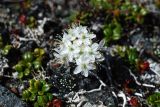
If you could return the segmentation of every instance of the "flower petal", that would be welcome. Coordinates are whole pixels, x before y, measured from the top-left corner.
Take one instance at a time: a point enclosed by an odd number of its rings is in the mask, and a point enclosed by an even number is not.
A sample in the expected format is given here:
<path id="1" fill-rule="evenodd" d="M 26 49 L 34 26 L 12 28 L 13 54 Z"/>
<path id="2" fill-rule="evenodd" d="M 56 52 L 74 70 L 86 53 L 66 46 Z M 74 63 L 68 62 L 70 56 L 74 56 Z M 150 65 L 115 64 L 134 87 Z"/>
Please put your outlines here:
<path id="1" fill-rule="evenodd" d="M 92 47 L 93 51 L 97 51 L 97 50 L 99 46 L 97 43 L 93 43 L 95 44 L 92 44 L 91 49 Z"/>
<path id="2" fill-rule="evenodd" d="M 82 75 L 85 75 L 83 76 L 88 77 L 89 72 L 87 71 L 89 70 L 84 70 L 86 71 L 82 71 Z"/>
<path id="3" fill-rule="evenodd" d="M 81 72 L 81 70 L 80 66 L 77 66 L 74 71 L 74 74 L 77 74 Z"/>

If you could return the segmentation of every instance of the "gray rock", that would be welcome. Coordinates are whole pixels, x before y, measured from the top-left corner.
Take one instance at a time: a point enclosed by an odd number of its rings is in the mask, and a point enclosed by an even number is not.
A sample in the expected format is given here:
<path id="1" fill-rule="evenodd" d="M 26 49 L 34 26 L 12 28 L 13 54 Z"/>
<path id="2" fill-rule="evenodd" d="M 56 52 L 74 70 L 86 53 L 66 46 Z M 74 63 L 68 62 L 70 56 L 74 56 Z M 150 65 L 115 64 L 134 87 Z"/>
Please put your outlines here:
<path id="1" fill-rule="evenodd" d="M 85 107 L 97 107 L 91 104 L 92 103 L 87 102 L 87 103 L 82 106 Z"/>
<path id="2" fill-rule="evenodd" d="M 4 87 L 0 85 L 0 107 L 27 107 L 27 104 L 25 103 L 15 95 L 7 89 Z"/>
<path id="3" fill-rule="evenodd" d="M 115 101 L 114 97 L 110 91 L 106 89 L 107 90 L 102 90 L 98 92 L 90 93 L 86 94 L 86 98 L 87 98 L 89 103 L 94 105 L 91 107 L 95 107 L 93 106 L 96 105 L 96 107 L 106 107 L 104 106 L 109 107 L 117 107 L 116 101 Z M 101 102 L 103 103 L 103 106 L 98 104 Z"/>
<path id="4" fill-rule="evenodd" d="M 145 4 L 144 7 L 150 12 L 160 14 L 160 12 L 156 5 L 155 4 L 156 0 L 139 0 L 140 3 Z"/>

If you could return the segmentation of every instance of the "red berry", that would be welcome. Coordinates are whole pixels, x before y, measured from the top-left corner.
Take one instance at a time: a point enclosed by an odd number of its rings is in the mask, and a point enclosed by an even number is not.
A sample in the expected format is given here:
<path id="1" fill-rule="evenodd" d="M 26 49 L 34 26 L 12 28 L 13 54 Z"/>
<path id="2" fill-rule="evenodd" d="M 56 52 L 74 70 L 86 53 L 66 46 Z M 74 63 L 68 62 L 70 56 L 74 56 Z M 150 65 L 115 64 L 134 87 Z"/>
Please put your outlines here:
<path id="1" fill-rule="evenodd" d="M 54 99 L 53 102 L 53 107 L 62 107 L 62 101 L 59 99 Z"/>
<path id="2" fill-rule="evenodd" d="M 140 70 L 142 73 L 147 70 L 149 69 L 149 62 L 145 61 L 141 63 L 140 64 Z"/>
<path id="3" fill-rule="evenodd" d="M 130 101 L 129 102 L 131 106 L 132 107 L 139 107 L 139 103 L 137 98 L 135 97 L 131 97 Z"/>
<path id="4" fill-rule="evenodd" d="M 25 24 L 26 22 L 26 16 L 25 15 L 21 15 L 19 18 L 19 20 L 21 24 Z"/>
<path id="5" fill-rule="evenodd" d="M 145 69 L 149 69 L 149 62 L 145 61 L 144 63 L 144 67 Z"/>
<path id="6" fill-rule="evenodd" d="M 58 99 L 55 99 L 50 102 L 48 102 L 47 107 L 62 107 L 62 100 Z"/>

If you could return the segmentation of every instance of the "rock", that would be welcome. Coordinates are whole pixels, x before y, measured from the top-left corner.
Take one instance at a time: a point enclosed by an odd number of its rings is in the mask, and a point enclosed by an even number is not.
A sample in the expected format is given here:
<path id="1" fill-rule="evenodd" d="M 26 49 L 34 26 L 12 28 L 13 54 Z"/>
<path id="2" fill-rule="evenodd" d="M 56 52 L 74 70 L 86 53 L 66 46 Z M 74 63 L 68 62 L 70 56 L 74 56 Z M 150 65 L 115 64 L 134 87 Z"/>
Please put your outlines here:
<path id="1" fill-rule="evenodd" d="M 86 105 L 85 103 L 83 107 L 96 107 L 91 104 L 92 103 L 87 102 Z"/>
<path id="2" fill-rule="evenodd" d="M 155 5 L 156 0 L 140 0 L 138 1 L 142 4 L 146 4 L 143 6 L 150 12 L 156 13 L 160 14 L 158 7 Z"/>
<path id="3" fill-rule="evenodd" d="M 95 107 L 93 106 L 98 107 L 115 107 L 119 106 L 117 105 L 114 97 L 110 91 L 106 89 L 107 90 L 102 90 L 97 92 L 91 93 L 86 94 L 86 98 L 87 98 L 89 103 L 87 104 L 91 103 L 89 104 L 94 104 L 90 107 Z M 100 101 L 102 104 L 99 105 Z M 88 104 L 87 106 L 89 107 Z"/>
<path id="4" fill-rule="evenodd" d="M 27 107 L 27 104 L 25 103 L 14 94 L 9 91 L 9 90 L 4 87 L 0 85 L 0 107 Z"/>

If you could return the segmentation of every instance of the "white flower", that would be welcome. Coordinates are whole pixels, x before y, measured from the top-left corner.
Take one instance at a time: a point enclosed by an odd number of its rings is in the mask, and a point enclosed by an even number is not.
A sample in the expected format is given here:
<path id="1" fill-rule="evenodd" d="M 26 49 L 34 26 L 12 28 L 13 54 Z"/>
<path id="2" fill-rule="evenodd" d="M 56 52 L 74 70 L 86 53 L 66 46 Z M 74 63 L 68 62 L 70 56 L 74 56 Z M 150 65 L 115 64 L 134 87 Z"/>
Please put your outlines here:
<path id="1" fill-rule="evenodd" d="M 86 58 L 85 56 L 81 56 L 78 60 L 77 58 L 76 64 L 79 65 L 75 68 L 74 73 L 75 74 L 77 74 L 81 72 L 83 76 L 84 75 L 85 77 L 89 77 L 88 76 L 89 71 L 95 69 L 95 66 L 91 63 L 90 62 L 89 58 L 88 60 L 86 55 Z"/>
<path id="2" fill-rule="evenodd" d="M 14 72 L 13 74 L 12 72 L 12 75 L 14 79 L 18 78 L 18 72 Z"/>
<path id="3" fill-rule="evenodd" d="M 102 58 L 102 56 L 98 50 L 99 45 L 96 43 L 95 43 L 91 45 L 91 47 L 88 52 L 89 52 L 89 53 L 91 60 L 95 61 L 97 58 L 97 60 L 101 58 Z"/>
<path id="4" fill-rule="evenodd" d="M 66 33 L 63 34 L 62 43 L 68 42 L 66 41 L 70 41 L 74 39 L 75 38 L 71 37 L 73 36 Z"/>
<path id="5" fill-rule="evenodd" d="M 89 71 L 94 70 L 95 68 L 95 62 L 104 60 L 103 59 L 103 57 L 101 54 L 98 50 L 99 46 L 100 45 L 96 43 L 92 43 L 92 39 L 96 37 L 96 35 L 92 33 L 87 30 L 87 27 L 79 26 L 73 26 L 73 27 L 69 29 L 65 32 L 64 33 L 60 43 L 59 47 L 58 47 L 54 49 L 56 53 L 54 53 L 54 56 L 62 63 L 69 65 L 69 62 L 75 63 L 77 66 L 74 71 L 74 74 L 76 74 L 80 73 L 86 77 L 88 77 Z"/>

